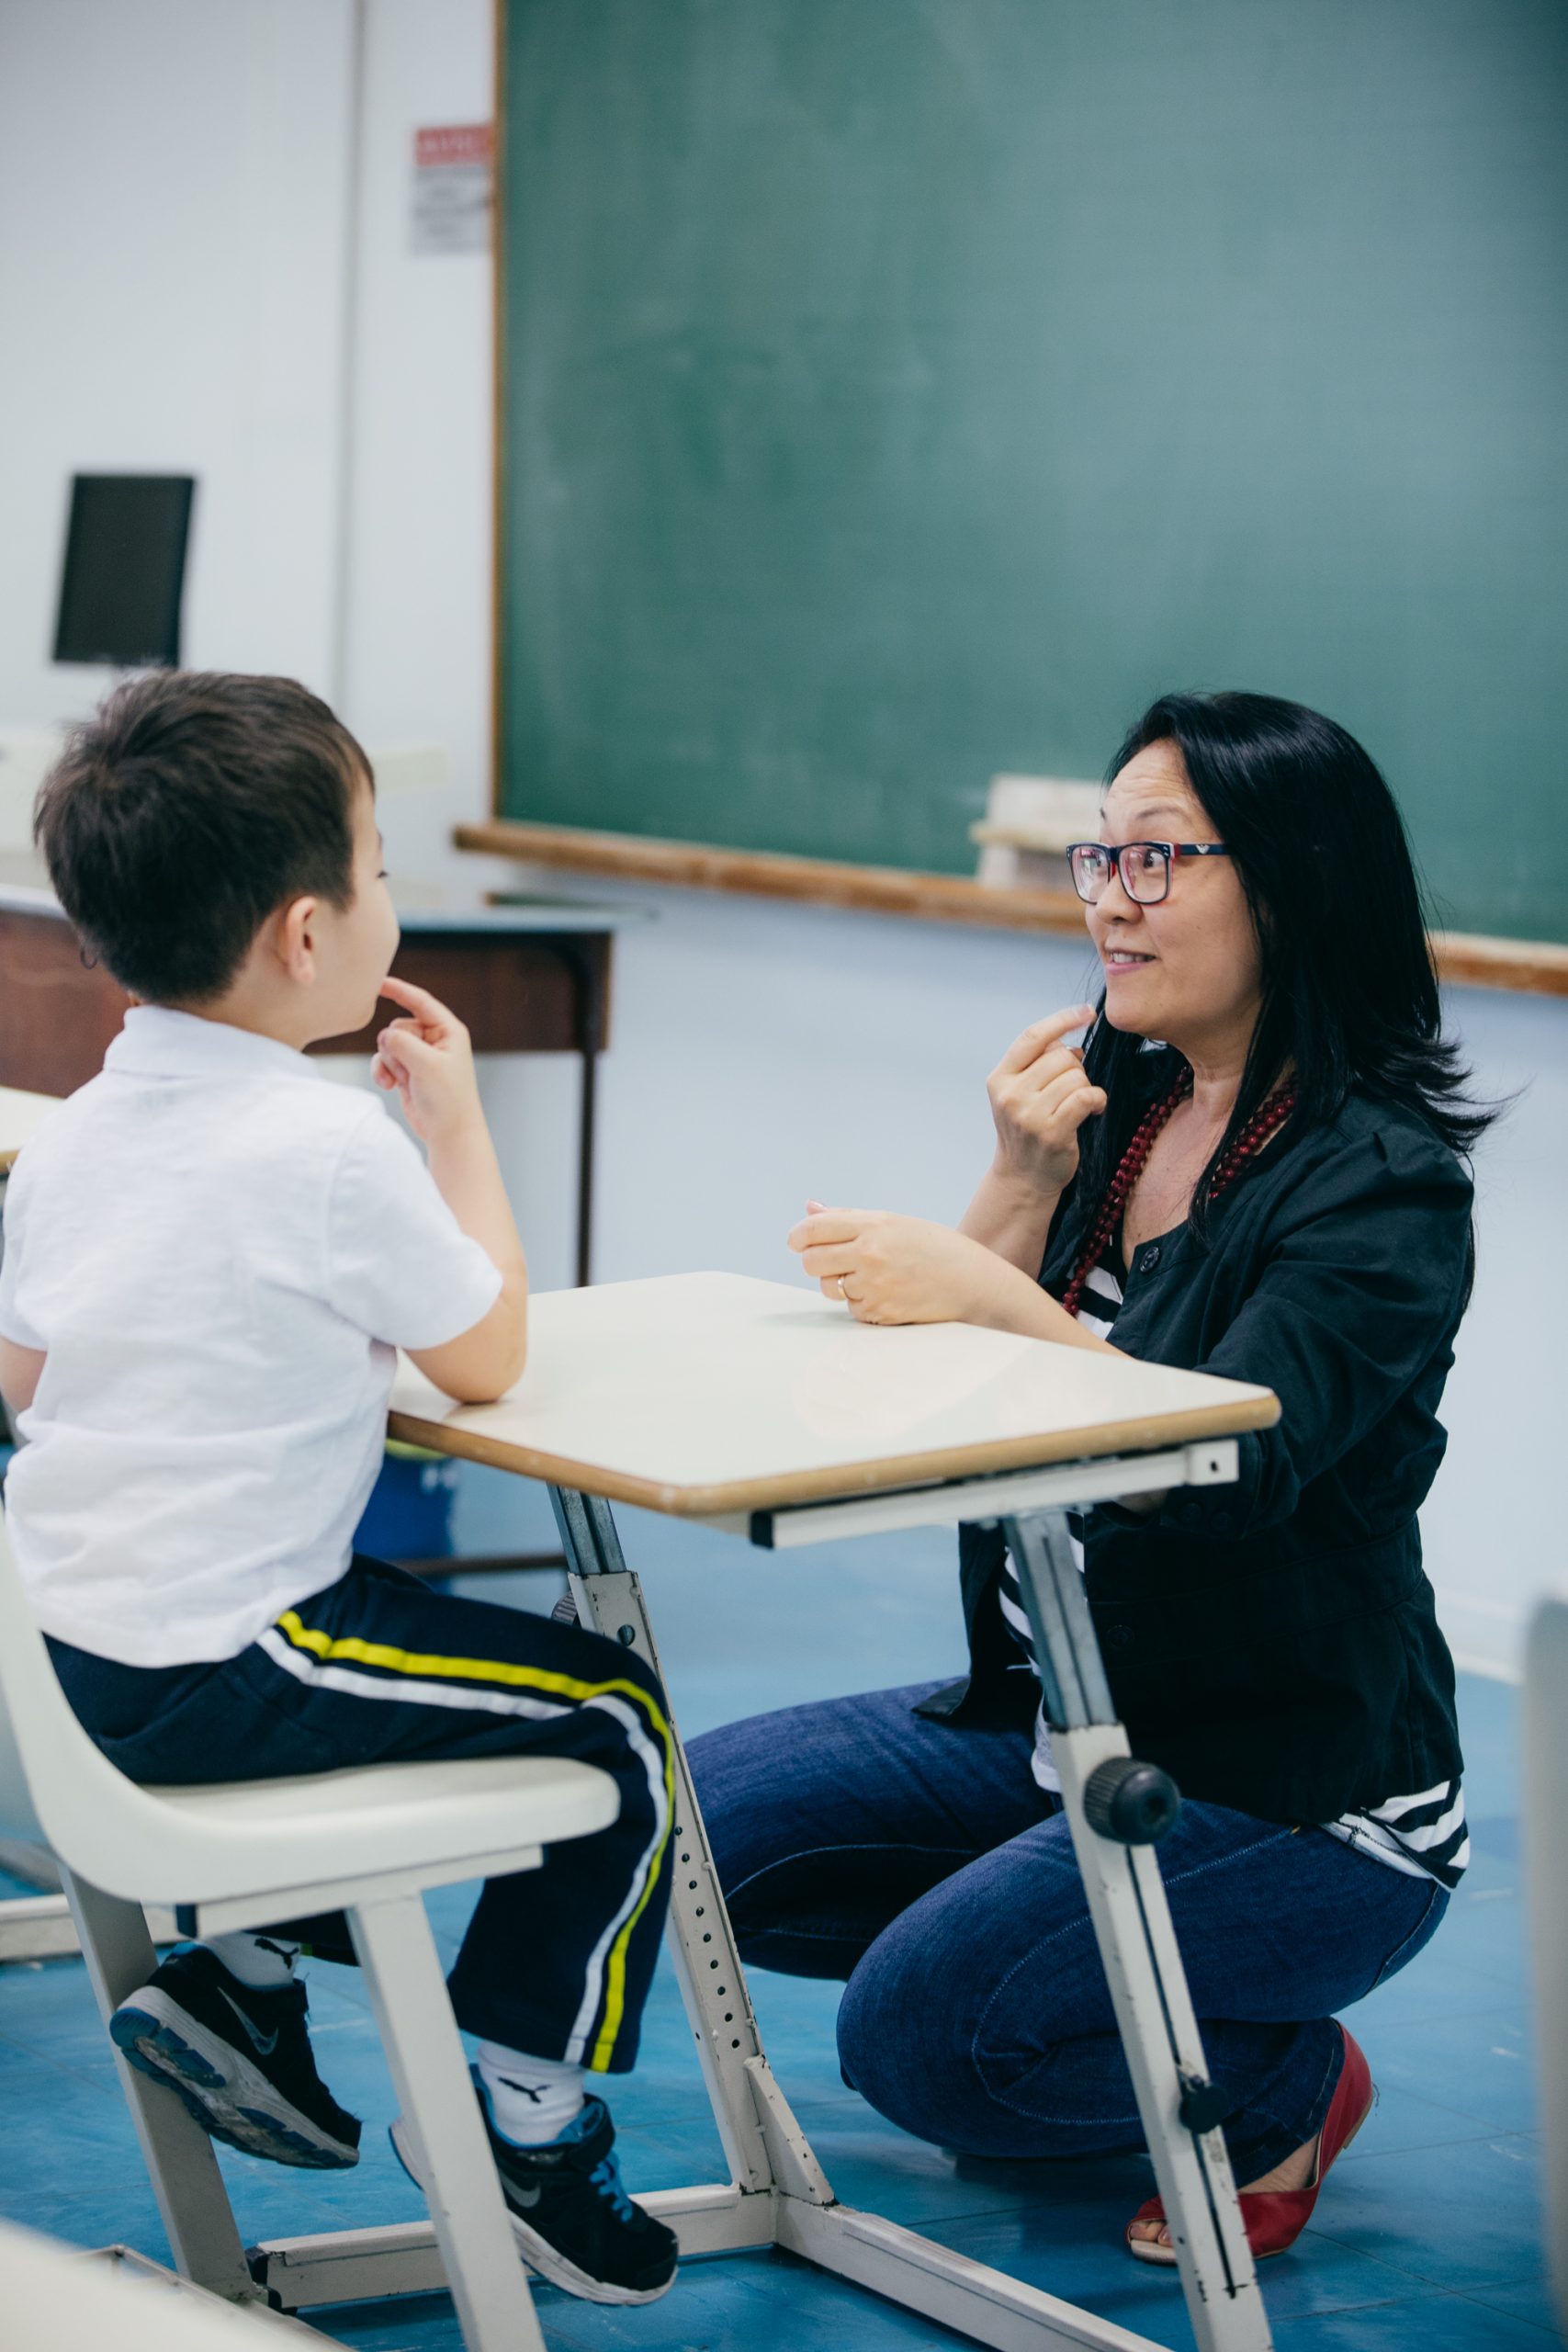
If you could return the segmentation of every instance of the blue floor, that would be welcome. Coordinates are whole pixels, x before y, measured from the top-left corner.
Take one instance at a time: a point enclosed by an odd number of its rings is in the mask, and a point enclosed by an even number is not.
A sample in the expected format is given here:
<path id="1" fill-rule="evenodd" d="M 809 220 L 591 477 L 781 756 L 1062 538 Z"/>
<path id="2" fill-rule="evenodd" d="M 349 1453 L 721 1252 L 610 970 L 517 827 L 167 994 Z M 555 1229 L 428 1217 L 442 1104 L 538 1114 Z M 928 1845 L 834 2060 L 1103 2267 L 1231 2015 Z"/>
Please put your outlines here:
<path id="1" fill-rule="evenodd" d="M 1559 2342 L 1544 2277 L 1517 1849 L 1517 1693 L 1469 1676 L 1460 1684 L 1474 1860 L 1438 1938 L 1411 1968 L 1350 2014 L 1382 2093 L 1376 2113 L 1329 2180 L 1310 2233 L 1261 2277 L 1280 2352 L 1519 2352 Z M 719 1536 L 628 1511 L 619 1514 L 629 1565 L 645 1570 L 673 1702 L 686 1733 L 763 1706 L 952 1669 L 959 1635 L 951 1544 L 944 1536 L 899 1537 L 773 1557 Z M 768 2052 L 839 2193 L 1175 2348 L 1192 2345 L 1179 2290 L 1169 2275 L 1135 2267 L 1119 2248 L 1123 2222 L 1150 2188 L 1142 2159 L 1042 2166 L 953 2160 L 887 2126 L 838 2080 L 831 2037 L 837 1989 L 757 1973 L 751 1985 Z M 85 2245 L 120 2239 L 166 2259 L 164 2239 L 80 1962 L 0 1970 L 0 2214 Z M 948 2332 L 776 2254 L 693 2263 L 660 2305 L 616 2312 L 540 2290 L 539 2312 L 551 2347 L 658 2346 L 658 2352 L 834 2352 L 956 2344 Z M 323 2074 L 367 2121 L 362 2165 L 348 2176 L 309 2177 L 223 2154 L 241 2230 L 250 2239 L 418 2218 L 421 2208 L 386 2144 L 392 2098 L 355 1972 L 317 1965 L 311 1976 L 312 2016 Z M 628 2182 L 635 2190 L 724 2177 L 676 1986 L 666 1970 L 655 1988 L 639 2072 L 614 2091 Z M 458 2352 L 450 2304 L 434 2297 L 339 2311 L 320 2325 L 365 2352 Z M 471 1472 L 457 1518 L 466 1548 L 534 1547 L 550 1536 L 542 1496 L 496 1474 Z M 432 1906 L 445 1942 L 458 1933 L 471 1893 L 450 1892 Z M 516 1596 L 538 1602 L 538 1579 Z"/>

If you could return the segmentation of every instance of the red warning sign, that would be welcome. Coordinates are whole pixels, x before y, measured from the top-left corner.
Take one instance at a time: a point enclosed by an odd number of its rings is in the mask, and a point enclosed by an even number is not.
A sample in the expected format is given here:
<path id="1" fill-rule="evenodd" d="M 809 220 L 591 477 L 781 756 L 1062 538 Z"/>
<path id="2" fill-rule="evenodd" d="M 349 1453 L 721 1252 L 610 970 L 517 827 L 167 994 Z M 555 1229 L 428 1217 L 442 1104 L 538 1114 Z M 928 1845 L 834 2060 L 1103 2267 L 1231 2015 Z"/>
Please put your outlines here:
<path id="1" fill-rule="evenodd" d="M 415 165 L 421 169 L 457 164 L 490 164 L 493 151 L 493 125 L 487 123 L 418 128 L 415 131 Z"/>
<path id="2" fill-rule="evenodd" d="M 486 123 L 419 127 L 415 130 L 411 217 L 411 247 L 415 254 L 450 254 L 489 251 L 492 193 L 493 125 Z"/>

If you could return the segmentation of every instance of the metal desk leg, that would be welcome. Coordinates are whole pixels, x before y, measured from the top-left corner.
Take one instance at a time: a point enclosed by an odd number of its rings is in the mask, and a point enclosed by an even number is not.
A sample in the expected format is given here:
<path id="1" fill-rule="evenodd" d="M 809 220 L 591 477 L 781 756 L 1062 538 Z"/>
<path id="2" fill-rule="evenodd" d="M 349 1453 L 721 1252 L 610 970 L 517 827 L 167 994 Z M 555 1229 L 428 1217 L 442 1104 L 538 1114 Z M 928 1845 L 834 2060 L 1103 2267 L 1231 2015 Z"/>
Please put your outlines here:
<path id="1" fill-rule="evenodd" d="M 658 2192 L 642 2200 L 680 2233 L 683 2253 L 776 2245 L 1001 2352 L 1159 2352 L 1150 2340 L 965 2257 L 891 2222 L 839 2204 L 767 2064 L 678 1733 L 676 1816 L 670 1930 L 679 1979 L 732 2178 L 729 2186 Z M 638 1579 L 626 1570 L 608 1504 L 592 1497 L 551 1489 L 581 1621 L 659 1666 Z M 1267 2334 L 1200 2336 L 1204 2352 L 1267 2352 Z"/>
<path id="2" fill-rule="evenodd" d="M 576 1242 L 576 1281 L 579 1287 L 587 1287 L 592 1280 L 592 1238 L 594 1188 L 598 1058 L 609 1042 L 609 935 L 562 935 L 557 947 L 572 972 L 576 989 L 575 1040 L 581 1061 Z"/>
<path id="3" fill-rule="evenodd" d="M 1119 1837 L 1107 1811 L 1120 1776 L 1113 1766 L 1130 1754 L 1126 1734 L 1116 1715 L 1063 1511 L 1051 1510 L 1003 1521 L 1032 1624 L 1066 1809 L 1200 2352 L 1267 2352 L 1271 2341 L 1219 2121 L 1225 2105 L 1213 2091 L 1152 1842 L 1158 1826 L 1129 1820 L 1134 1841 Z"/>
<path id="4" fill-rule="evenodd" d="M 681 1989 L 732 2178 L 744 2196 L 768 2199 L 787 2174 L 793 2193 L 822 2205 L 832 2202 L 829 2189 L 768 2069 L 693 1789 L 684 1751 L 677 1733 L 671 1930 Z M 581 1623 L 621 1642 L 659 1671 L 659 1662 L 638 1580 L 626 1570 L 609 1507 L 602 1499 L 550 1489 Z M 759 2242 L 772 2242 L 771 2226 Z"/>
<path id="5" fill-rule="evenodd" d="M 592 1281 L 592 1244 L 596 1136 L 597 1053 L 585 1046 L 581 1053 L 581 1081 L 575 1272 L 577 1287 L 587 1287 Z"/>

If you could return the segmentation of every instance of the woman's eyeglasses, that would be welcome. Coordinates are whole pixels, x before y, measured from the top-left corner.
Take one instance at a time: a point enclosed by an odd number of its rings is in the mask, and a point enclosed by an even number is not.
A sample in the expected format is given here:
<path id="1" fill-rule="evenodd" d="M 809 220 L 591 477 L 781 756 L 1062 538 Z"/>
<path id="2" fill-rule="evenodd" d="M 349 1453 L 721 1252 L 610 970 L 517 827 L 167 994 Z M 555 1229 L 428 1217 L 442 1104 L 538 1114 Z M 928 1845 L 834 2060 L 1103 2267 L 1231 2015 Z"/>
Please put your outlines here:
<path id="1" fill-rule="evenodd" d="M 1091 905 L 1100 901 L 1115 872 L 1128 898 L 1140 904 L 1156 904 L 1168 897 L 1172 860 L 1182 858 L 1228 855 L 1228 849 L 1221 843 L 1177 843 L 1166 842 L 1137 842 L 1114 847 L 1096 842 L 1073 843 L 1066 852 L 1073 886 L 1081 899 Z"/>

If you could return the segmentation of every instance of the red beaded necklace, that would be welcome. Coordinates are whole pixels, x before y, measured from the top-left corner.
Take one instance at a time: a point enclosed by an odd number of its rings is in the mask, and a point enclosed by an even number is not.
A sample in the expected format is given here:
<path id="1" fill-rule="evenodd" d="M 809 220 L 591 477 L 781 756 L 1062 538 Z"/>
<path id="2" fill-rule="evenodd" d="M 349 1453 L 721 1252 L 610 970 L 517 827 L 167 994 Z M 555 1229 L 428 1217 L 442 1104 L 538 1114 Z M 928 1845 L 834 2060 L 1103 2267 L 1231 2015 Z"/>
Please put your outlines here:
<path id="1" fill-rule="evenodd" d="M 1150 1107 L 1131 1140 L 1112 1177 L 1065 1291 L 1061 1303 L 1068 1313 L 1077 1317 L 1089 1274 L 1100 1261 L 1122 1216 L 1125 1204 L 1142 1171 L 1155 1140 L 1179 1104 L 1191 1092 L 1193 1080 L 1190 1068 L 1185 1068 L 1167 1095 Z M 1280 1088 L 1267 1096 L 1223 1156 L 1209 1185 L 1208 1198 L 1212 1201 L 1288 1119 L 1298 1099 L 1294 1089 Z"/>

